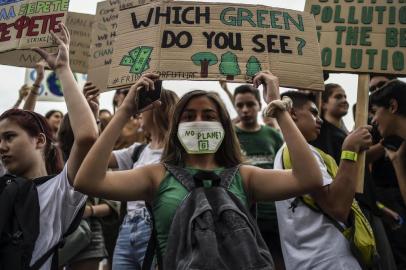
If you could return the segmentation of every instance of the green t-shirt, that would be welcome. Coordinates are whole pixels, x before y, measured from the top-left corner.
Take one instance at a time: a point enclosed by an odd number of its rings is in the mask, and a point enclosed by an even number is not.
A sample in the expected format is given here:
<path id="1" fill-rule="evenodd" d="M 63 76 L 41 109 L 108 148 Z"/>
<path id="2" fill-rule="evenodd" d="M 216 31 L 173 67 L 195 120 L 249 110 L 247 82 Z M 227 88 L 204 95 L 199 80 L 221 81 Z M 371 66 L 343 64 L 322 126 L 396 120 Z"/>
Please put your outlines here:
<path id="1" fill-rule="evenodd" d="M 249 164 L 266 169 L 273 169 L 274 159 L 278 150 L 283 144 L 283 140 L 280 134 L 274 129 L 263 124 L 258 131 L 252 132 L 245 131 L 235 126 L 237 136 L 239 140 L 243 153 L 246 157 Z M 277 223 L 276 210 L 274 202 L 268 202 L 264 203 L 258 203 L 258 221 L 269 221 L 269 230 L 274 232 L 277 231 Z"/>
<path id="2" fill-rule="evenodd" d="M 179 205 L 184 199 L 188 193 L 185 187 L 177 181 L 173 175 L 167 172 L 159 187 L 159 189 L 153 204 L 153 212 L 155 220 L 155 224 L 157 233 L 158 244 L 162 255 L 165 254 L 168 236 L 173 218 Z M 230 186 L 229 191 L 233 193 L 238 198 L 248 207 L 249 204 L 247 195 L 245 191 L 242 178 L 239 172 L 237 172 Z M 186 168 L 190 174 L 194 175 L 199 170 L 192 168 Z M 225 169 L 220 168 L 213 171 L 217 174 L 219 174 Z M 204 183 L 205 187 L 210 186 L 210 181 L 205 181 Z"/>

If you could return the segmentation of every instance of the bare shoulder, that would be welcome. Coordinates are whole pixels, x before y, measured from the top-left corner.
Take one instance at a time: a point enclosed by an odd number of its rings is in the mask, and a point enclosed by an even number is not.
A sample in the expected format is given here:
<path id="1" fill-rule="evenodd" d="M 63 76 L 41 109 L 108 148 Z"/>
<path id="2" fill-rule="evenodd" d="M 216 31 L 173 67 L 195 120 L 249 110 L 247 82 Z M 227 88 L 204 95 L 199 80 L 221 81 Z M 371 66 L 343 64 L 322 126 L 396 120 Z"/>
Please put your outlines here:
<path id="1" fill-rule="evenodd" d="M 142 169 L 149 177 L 152 181 L 156 189 L 159 186 L 165 175 L 166 170 L 165 166 L 161 163 L 157 163 L 159 164 L 153 164 L 147 165 L 142 167 Z"/>
<path id="2" fill-rule="evenodd" d="M 251 165 L 241 165 L 239 169 L 240 174 L 244 183 L 247 185 L 248 185 L 250 179 L 252 174 L 259 168 Z"/>

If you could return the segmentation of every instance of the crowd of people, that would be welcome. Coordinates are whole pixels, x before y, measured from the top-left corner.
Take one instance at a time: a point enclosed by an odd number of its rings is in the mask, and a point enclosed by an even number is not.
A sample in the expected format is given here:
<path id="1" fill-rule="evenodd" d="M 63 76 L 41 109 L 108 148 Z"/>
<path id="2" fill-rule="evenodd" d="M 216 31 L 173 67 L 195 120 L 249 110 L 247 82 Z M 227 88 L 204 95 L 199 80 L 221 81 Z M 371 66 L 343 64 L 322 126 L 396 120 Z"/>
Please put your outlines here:
<path id="1" fill-rule="evenodd" d="M 58 43 L 58 53 L 51 54 L 39 48 L 34 50 L 44 59 L 36 65 L 37 77 L 31 88 L 25 85 L 20 89 L 20 97 L 14 107 L 0 114 L 0 269 L 99 269 L 101 262 L 105 260 L 104 269 L 262 269 L 291 270 L 304 269 L 353 270 L 360 269 L 401 270 L 406 268 L 406 121 L 406 83 L 391 77 L 372 76 L 370 82 L 368 125 L 353 128 L 345 127 L 343 120 L 349 108 L 344 88 L 337 84 L 327 84 L 321 94 L 300 90 L 293 90 L 280 94 L 278 78 L 268 70 L 256 73 L 252 84 L 242 85 L 230 92 L 226 82 L 221 82 L 239 117 L 232 119 L 217 92 L 193 90 L 179 98 L 175 91 L 154 88 L 160 75 L 145 72 L 129 89 L 117 90 L 113 100 L 114 112 L 99 108 L 100 89 L 89 82 L 80 90 L 69 66 L 69 30 L 61 23 L 61 32 L 53 35 Z M 43 116 L 34 111 L 45 65 L 55 71 L 62 85 L 68 114 L 53 109 Z M 139 108 L 139 91 L 161 91 L 160 99 L 143 108 Z M 357 160 L 361 152 L 366 154 L 363 194 L 357 192 L 359 164 Z M 261 96 L 258 88 L 262 88 L 266 107 L 261 109 Z M 257 120 L 262 114 L 264 125 Z"/>

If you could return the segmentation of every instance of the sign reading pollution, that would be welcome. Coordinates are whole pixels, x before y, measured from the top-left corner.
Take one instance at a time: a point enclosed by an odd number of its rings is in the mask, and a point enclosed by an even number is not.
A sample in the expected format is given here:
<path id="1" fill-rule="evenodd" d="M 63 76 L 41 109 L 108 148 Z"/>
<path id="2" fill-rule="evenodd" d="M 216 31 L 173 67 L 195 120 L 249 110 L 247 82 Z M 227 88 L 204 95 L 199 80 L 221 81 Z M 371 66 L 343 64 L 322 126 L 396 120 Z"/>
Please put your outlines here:
<path id="1" fill-rule="evenodd" d="M 264 70 L 269 70 L 279 77 L 282 86 L 296 88 L 318 90 L 324 89 L 320 54 L 314 20 L 310 14 L 297 11 L 261 6 L 212 3 L 186 2 L 175 1 L 166 3 L 158 2 L 122 10 L 119 17 L 117 37 L 114 43 L 114 51 L 109 79 L 109 88 L 125 87 L 132 84 L 145 72 L 158 72 L 163 80 L 216 80 L 225 79 L 236 82 L 250 82 L 257 72 Z"/>
<path id="2" fill-rule="evenodd" d="M 88 76 L 90 82 L 91 80 L 100 90 L 101 88 L 103 92 L 107 87 L 109 72 L 113 54 L 113 45 L 118 25 L 118 18 L 120 9 L 130 8 L 132 7 L 151 2 L 151 0 L 107 0 L 109 1 L 98 2 L 97 5 L 95 23 L 92 34 L 92 42 L 90 52 Z"/>
<path id="3" fill-rule="evenodd" d="M 0 52 L 16 49 L 24 49 L 36 47 L 48 47 L 56 45 L 49 31 L 57 32 L 60 31 L 58 24 L 65 21 L 66 16 L 69 4 L 69 0 L 0 0 Z"/>
<path id="4" fill-rule="evenodd" d="M 320 42 L 322 63 L 324 70 L 334 72 L 369 73 L 406 74 L 405 60 L 406 60 L 406 0 L 371 0 L 345 1 L 307 0 L 305 10 L 312 13 L 315 18 Z"/>

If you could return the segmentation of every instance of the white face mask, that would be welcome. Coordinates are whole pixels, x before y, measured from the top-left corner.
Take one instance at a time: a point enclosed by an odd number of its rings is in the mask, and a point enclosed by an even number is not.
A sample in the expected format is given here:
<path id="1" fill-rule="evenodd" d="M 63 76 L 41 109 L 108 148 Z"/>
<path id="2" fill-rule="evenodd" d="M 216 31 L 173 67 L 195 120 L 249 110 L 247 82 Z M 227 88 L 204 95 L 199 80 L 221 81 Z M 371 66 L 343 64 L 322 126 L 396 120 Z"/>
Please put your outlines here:
<path id="1" fill-rule="evenodd" d="M 220 146 L 224 137 L 224 130 L 220 122 L 202 121 L 197 121 L 195 122 L 188 122 L 180 123 L 178 129 L 178 137 L 182 145 L 187 153 L 192 154 L 202 154 L 215 153 Z"/>

